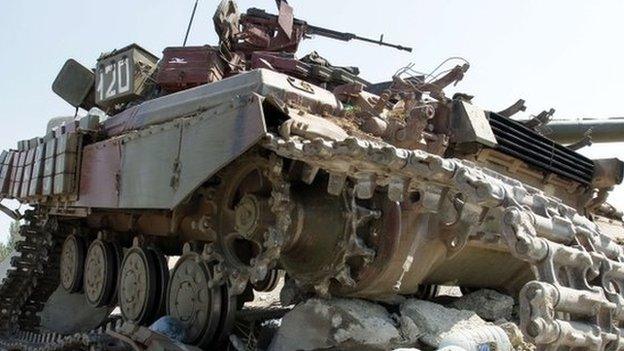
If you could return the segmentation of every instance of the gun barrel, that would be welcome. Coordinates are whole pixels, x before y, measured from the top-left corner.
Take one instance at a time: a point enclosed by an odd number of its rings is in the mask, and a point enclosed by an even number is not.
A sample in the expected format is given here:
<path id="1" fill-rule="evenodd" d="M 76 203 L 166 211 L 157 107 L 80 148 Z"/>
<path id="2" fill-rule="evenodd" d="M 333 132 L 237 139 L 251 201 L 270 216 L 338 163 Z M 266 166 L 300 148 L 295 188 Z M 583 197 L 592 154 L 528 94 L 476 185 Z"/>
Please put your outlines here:
<path id="1" fill-rule="evenodd" d="M 341 32 L 334 30 L 306 24 L 306 34 L 313 35 L 317 35 L 337 40 L 348 41 L 356 38 L 356 35 L 349 33 Z"/>
<path id="2" fill-rule="evenodd" d="M 307 25 L 307 34 L 314 35 L 324 36 L 325 37 L 343 41 L 357 40 L 380 45 L 393 48 L 404 51 L 412 52 L 413 49 L 409 47 L 405 47 L 401 45 L 393 44 L 383 41 L 383 37 L 377 40 L 363 37 L 350 33 L 345 32 L 341 32 L 330 29 L 319 27 L 317 26 Z"/>
<path id="3" fill-rule="evenodd" d="M 547 137 L 564 144 L 576 142 L 584 138 L 586 134 L 589 134 L 593 142 L 599 143 L 618 142 L 624 142 L 624 117 L 619 117 L 615 118 L 595 119 L 559 120 L 554 120 L 547 124 L 545 129 L 548 130 Z"/>
<path id="4" fill-rule="evenodd" d="M 307 22 L 300 19 L 294 18 L 293 23 L 294 25 L 304 27 L 307 35 L 317 35 L 337 40 L 345 41 L 358 40 L 404 51 L 412 52 L 412 48 L 390 43 L 383 41 L 383 35 L 379 40 L 362 37 L 352 33 L 345 32 L 341 32 L 331 29 L 316 26 L 308 24 Z M 246 14 L 242 14 L 241 18 L 258 18 L 273 21 L 278 21 L 278 16 L 276 15 L 270 14 L 263 10 L 255 8 L 249 8 Z"/>

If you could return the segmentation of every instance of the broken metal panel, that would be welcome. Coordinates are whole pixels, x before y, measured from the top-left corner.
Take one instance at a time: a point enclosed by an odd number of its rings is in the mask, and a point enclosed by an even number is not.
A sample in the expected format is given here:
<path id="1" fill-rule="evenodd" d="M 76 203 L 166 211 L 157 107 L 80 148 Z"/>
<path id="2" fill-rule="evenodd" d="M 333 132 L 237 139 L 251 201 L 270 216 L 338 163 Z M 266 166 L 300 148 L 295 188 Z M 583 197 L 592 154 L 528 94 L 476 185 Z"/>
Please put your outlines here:
<path id="1" fill-rule="evenodd" d="M 78 122 L 78 130 L 82 131 L 91 132 L 97 131 L 98 128 L 100 123 L 100 117 L 96 115 L 89 115 L 82 117 Z"/>
<path id="2" fill-rule="evenodd" d="M 108 208 L 117 208 L 119 205 L 119 191 L 120 189 L 119 178 L 121 174 L 121 139 L 112 139 L 86 146 L 83 151 L 81 169 L 80 186 L 78 206 L 85 207 Z"/>
<path id="3" fill-rule="evenodd" d="M 84 150 L 81 171 L 81 180 L 79 206 L 101 208 L 116 208 L 169 209 L 174 207 L 213 174 L 255 144 L 266 131 L 262 109 L 261 96 L 246 96 L 214 108 L 199 115 L 157 126 L 117 139 L 113 142 L 103 142 L 88 146 Z"/>
<path id="4" fill-rule="evenodd" d="M 172 209 L 221 168 L 255 144 L 266 132 L 260 97 L 256 96 L 247 96 L 222 105 L 205 112 L 198 116 L 147 129 L 125 139 L 122 149 L 122 159 L 119 207 L 124 208 Z"/>
<path id="5" fill-rule="evenodd" d="M 225 104 L 219 108 L 205 113 L 196 118 L 185 123 L 182 135 L 179 163 L 180 167 L 179 183 L 173 201 L 169 206 L 173 207 L 178 204 L 211 176 L 259 141 L 266 131 L 266 127 L 262 107 L 261 97 L 253 95 L 241 98 L 237 105 Z"/>

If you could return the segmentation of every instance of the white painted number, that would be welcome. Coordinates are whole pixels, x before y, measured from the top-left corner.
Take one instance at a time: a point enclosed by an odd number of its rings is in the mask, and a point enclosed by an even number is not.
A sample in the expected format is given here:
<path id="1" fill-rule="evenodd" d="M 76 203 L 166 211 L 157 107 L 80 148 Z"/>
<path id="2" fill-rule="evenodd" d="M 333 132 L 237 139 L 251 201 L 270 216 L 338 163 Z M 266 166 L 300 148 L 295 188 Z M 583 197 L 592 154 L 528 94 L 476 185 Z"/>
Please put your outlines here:
<path id="1" fill-rule="evenodd" d="M 97 94 L 100 101 L 108 100 L 115 97 L 115 96 L 129 92 L 131 88 L 131 71 L 129 59 L 128 57 L 124 57 L 119 60 L 107 63 L 106 65 L 102 65 L 98 67 L 98 83 L 96 89 Z"/>
<path id="2" fill-rule="evenodd" d="M 124 56 L 118 63 L 117 67 L 117 71 L 119 79 L 119 92 L 120 94 L 128 92 L 130 89 L 130 67 L 128 63 L 128 58 Z"/>
<path id="3" fill-rule="evenodd" d="M 108 87 L 106 91 L 105 98 L 109 98 L 114 96 L 117 95 L 117 91 L 115 87 L 117 83 L 117 77 L 115 67 L 115 63 L 111 63 L 105 67 L 105 74 L 108 75 L 112 72 L 111 79 Z"/>
<path id="4" fill-rule="evenodd" d="M 102 70 L 100 68 L 99 71 L 99 80 L 96 91 L 97 91 L 99 98 L 99 100 L 104 100 L 104 88 L 103 90 L 104 82 L 104 74 Z"/>

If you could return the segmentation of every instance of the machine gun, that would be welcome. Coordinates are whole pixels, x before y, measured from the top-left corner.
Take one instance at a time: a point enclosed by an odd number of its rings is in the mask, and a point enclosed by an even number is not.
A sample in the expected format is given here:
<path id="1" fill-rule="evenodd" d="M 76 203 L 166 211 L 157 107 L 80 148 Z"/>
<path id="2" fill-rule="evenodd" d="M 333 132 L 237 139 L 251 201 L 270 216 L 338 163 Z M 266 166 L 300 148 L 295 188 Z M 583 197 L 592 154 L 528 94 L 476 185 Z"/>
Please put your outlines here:
<path id="1" fill-rule="evenodd" d="M 275 24 L 279 24 L 281 28 L 288 34 L 292 33 L 292 28 L 295 27 L 301 28 L 303 35 L 307 37 L 312 35 L 316 35 L 342 41 L 347 41 L 356 40 L 393 48 L 404 51 L 412 52 L 412 48 L 390 43 L 384 41 L 383 33 L 378 40 L 362 37 L 352 33 L 338 31 L 317 26 L 310 25 L 305 21 L 292 17 L 292 11 L 287 7 L 284 11 L 284 3 L 282 3 L 279 16 L 267 13 L 265 10 L 254 8 L 249 9 L 246 14 L 242 15 L 241 19 L 241 23 L 250 22 L 260 22 L 264 24 L 270 23 Z M 284 24 L 286 20 L 288 23 Z"/>
<path id="2" fill-rule="evenodd" d="M 252 8 L 243 14 L 239 14 L 237 4 L 232 0 L 223 0 L 214 17 L 216 30 L 220 37 L 221 45 L 230 51 L 236 51 L 249 54 L 256 51 L 282 52 L 295 53 L 301 41 L 313 35 L 317 35 L 343 41 L 357 40 L 405 51 L 411 52 L 412 48 L 385 42 L 383 35 L 378 40 L 362 37 L 352 33 L 343 32 L 311 25 L 304 21 L 293 17 L 293 8 L 284 0 L 277 0 L 279 11 L 278 15 L 271 14 L 261 9 Z"/>

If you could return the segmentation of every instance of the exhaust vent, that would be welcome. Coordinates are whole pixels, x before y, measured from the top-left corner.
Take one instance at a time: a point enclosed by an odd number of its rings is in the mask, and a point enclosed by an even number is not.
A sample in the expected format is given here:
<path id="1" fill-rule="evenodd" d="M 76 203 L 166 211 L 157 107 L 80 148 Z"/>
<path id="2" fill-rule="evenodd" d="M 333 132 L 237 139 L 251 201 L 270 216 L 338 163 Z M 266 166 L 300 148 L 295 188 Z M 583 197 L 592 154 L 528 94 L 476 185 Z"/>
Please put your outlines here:
<path id="1" fill-rule="evenodd" d="M 553 141 L 537 133 L 531 129 L 518 122 L 502 116 L 490 111 L 489 116 L 490 123 L 498 144 L 493 148 L 522 160 L 528 164 L 576 181 L 586 185 L 592 182 L 595 170 L 595 165 L 593 161 L 564 146 Z"/>

